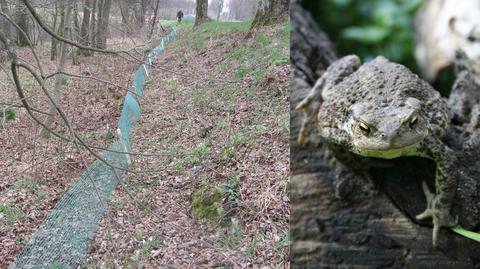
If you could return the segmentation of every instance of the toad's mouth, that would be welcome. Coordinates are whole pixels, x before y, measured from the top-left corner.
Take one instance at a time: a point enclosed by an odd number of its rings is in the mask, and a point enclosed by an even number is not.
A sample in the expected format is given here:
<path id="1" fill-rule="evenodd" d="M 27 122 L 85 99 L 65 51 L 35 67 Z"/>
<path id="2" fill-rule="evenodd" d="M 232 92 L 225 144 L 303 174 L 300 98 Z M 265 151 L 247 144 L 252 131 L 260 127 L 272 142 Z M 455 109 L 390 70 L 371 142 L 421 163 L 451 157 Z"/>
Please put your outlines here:
<path id="1" fill-rule="evenodd" d="M 377 158 L 390 159 L 397 158 L 403 156 L 413 156 L 418 155 L 417 148 L 419 142 L 416 142 L 405 145 L 376 145 L 371 147 L 367 146 L 357 146 L 353 148 L 353 152 L 359 155 L 366 157 L 373 157 Z"/>

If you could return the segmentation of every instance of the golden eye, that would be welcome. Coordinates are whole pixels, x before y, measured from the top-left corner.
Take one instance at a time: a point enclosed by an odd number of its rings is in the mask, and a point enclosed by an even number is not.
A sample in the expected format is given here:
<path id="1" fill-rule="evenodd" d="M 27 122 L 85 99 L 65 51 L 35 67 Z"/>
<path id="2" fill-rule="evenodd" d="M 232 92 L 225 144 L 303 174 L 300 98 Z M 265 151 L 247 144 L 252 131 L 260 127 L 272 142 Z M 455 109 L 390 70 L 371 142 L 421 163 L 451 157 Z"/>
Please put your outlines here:
<path id="1" fill-rule="evenodd" d="M 368 135 L 370 132 L 370 127 L 366 124 L 362 122 L 360 122 L 359 127 L 362 132 L 366 135 Z"/>
<path id="2" fill-rule="evenodd" d="M 415 128 L 418 122 L 418 121 L 417 117 L 413 117 L 410 121 L 409 123 L 409 127 L 413 129 L 414 128 Z"/>

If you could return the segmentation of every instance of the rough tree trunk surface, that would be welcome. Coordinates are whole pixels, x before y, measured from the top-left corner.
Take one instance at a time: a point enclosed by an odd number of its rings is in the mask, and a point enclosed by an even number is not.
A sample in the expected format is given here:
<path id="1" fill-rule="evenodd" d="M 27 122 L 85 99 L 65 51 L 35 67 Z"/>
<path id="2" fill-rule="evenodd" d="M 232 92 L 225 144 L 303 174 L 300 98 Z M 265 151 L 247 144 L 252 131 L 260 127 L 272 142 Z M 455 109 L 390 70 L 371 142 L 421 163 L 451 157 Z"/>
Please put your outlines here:
<path id="1" fill-rule="evenodd" d="M 89 42 L 90 40 L 89 36 L 90 22 L 90 11 L 92 8 L 92 0 L 85 0 L 84 5 L 82 21 L 80 33 L 80 42 L 82 45 L 89 46 Z M 87 56 L 89 55 L 88 50 L 81 49 L 80 52 L 82 55 Z"/>
<path id="2" fill-rule="evenodd" d="M 15 21 L 20 28 L 28 35 L 30 35 L 28 20 L 28 12 L 25 5 L 23 3 L 17 2 L 16 6 L 15 7 Z M 17 45 L 20 47 L 24 46 L 28 46 L 28 39 L 24 35 L 18 28 L 17 30 Z"/>
<path id="3" fill-rule="evenodd" d="M 0 17 L 0 30 L 4 33 L 6 38 L 10 41 L 11 39 L 11 34 L 10 30 L 11 26 L 7 19 L 5 17 L 1 16 Z M 6 0 L 0 0 L 0 11 L 8 15 L 10 15 L 9 13 L 8 6 Z"/>
<path id="4" fill-rule="evenodd" d="M 61 27 L 62 31 L 62 35 L 67 36 L 67 33 L 70 31 L 71 23 L 72 6 L 73 0 L 70 0 L 65 2 L 66 7 L 65 8 L 63 21 Z M 51 127 L 56 115 L 56 107 L 52 104 L 49 110 L 49 115 L 45 122 L 45 126 L 48 127 L 41 130 L 40 136 L 44 138 L 49 138 L 51 133 L 47 130 L 52 128 Z M 60 106 L 62 81 L 63 75 L 57 74 L 56 77 L 54 89 L 51 95 L 54 101 L 58 105 Z M 65 62 L 68 49 L 68 44 L 64 42 L 60 42 L 60 56 L 58 64 L 57 72 L 63 72 L 65 68 Z"/>
<path id="5" fill-rule="evenodd" d="M 273 23 L 279 20 L 283 19 L 283 17 L 288 15 L 289 8 L 290 4 L 290 0 L 260 0 L 258 3 L 257 11 L 251 26 L 253 28 Z"/>
<path id="6" fill-rule="evenodd" d="M 429 220 L 420 222 L 414 219 L 415 215 L 423 211 L 426 204 L 420 185 L 421 180 L 429 180 L 433 187 L 435 165 L 430 161 L 419 158 L 404 158 L 391 161 L 393 167 L 378 169 L 370 172 L 374 184 L 369 183 L 361 175 L 350 179 L 353 191 L 345 198 L 341 199 L 336 198 L 332 181 L 334 168 L 327 159 L 323 144 L 312 131 L 304 145 L 300 145 L 295 141 L 303 114 L 291 110 L 291 198 L 292 268 L 362 267 L 367 268 L 389 267 L 404 268 L 480 268 L 479 243 L 460 236 L 447 229 L 441 229 L 438 249 L 432 247 L 432 228 Z M 452 91 L 453 99 L 461 100 L 456 104 L 449 103 L 453 111 L 468 110 L 472 120 L 457 121 L 449 131 L 448 144 L 457 151 L 460 160 L 458 165 L 461 176 L 459 186 L 452 211 L 454 215 L 458 215 L 460 224 L 465 228 L 478 231 L 480 224 L 480 150 L 480 106 L 468 104 L 461 96 L 470 93 L 478 95 L 480 89 L 473 79 L 469 78 L 469 69 L 458 73 L 459 78 Z M 291 52 L 292 64 L 295 71 L 292 82 L 291 103 L 292 109 L 309 92 L 313 82 L 336 57 L 326 35 L 321 32 L 307 12 L 293 2 L 291 12 L 292 21 Z"/>
<path id="7" fill-rule="evenodd" d="M 197 1 L 196 6 L 196 13 L 195 26 L 197 26 L 211 19 L 208 18 L 208 0 L 195 0 Z"/>
<path id="8" fill-rule="evenodd" d="M 97 47 L 101 49 L 106 49 L 107 47 L 107 39 L 108 31 L 109 17 L 111 6 L 111 0 L 100 0 L 98 8 L 99 14 L 97 30 Z"/>

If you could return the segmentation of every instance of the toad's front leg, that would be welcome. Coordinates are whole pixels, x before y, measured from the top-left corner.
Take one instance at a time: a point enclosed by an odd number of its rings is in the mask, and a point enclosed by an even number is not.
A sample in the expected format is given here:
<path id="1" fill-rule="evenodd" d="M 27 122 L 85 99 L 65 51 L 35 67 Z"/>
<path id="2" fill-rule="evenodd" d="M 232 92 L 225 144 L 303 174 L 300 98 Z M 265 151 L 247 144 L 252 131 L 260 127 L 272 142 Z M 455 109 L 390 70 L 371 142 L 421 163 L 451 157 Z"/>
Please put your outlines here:
<path id="1" fill-rule="evenodd" d="M 437 138 L 431 138 L 425 140 L 421 145 L 423 154 L 428 157 L 434 160 L 436 164 L 436 173 L 435 184 L 436 192 L 432 193 L 425 182 L 422 182 L 422 186 L 427 200 L 427 209 L 423 212 L 415 217 L 420 220 L 431 217 L 433 224 L 433 231 L 432 242 L 435 247 L 438 241 L 438 235 L 441 227 L 452 227 L 456 225 L 457 219 L 452 216 L 450 212 L 451 207 L 455 194 L 457 186 L 458 176 L 454 165 L 456 159 L 453 151 Z"/>

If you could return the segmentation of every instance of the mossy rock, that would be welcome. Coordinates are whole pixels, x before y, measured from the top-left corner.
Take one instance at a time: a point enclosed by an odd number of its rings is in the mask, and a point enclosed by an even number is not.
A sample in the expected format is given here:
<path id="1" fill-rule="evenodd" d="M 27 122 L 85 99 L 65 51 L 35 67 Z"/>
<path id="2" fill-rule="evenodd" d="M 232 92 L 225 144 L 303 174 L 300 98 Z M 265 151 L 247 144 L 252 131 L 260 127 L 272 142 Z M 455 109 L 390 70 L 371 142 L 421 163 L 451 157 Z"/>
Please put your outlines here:
<path id="1" fill-rule="evenodd" d="M 193 216 L 197 218 L 201 218 L 211 220 L 220 223 L 224 222 L 223 216 L 225 211 L 222 204 L 223 196 L 223 192 L 217 188 L 213 186 L 202 186 L 197 190 L 193 193 L 192 200 L 191 212 Z"/>

